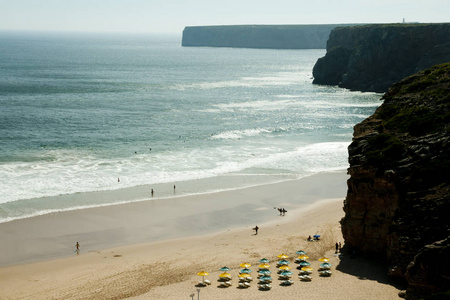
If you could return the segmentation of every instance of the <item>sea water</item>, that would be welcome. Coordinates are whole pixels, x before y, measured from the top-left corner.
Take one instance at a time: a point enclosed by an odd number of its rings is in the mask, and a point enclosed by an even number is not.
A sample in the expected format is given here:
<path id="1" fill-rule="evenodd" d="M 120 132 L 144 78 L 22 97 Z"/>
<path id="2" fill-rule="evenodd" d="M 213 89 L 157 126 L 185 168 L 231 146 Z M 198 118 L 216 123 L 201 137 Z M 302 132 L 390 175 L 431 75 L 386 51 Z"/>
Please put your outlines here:
<path id="1" fill-rule="evenodd" d="M 325 54 L 325 50 L 283 50 L 181 47 L 179 37 L 133 35 L 0 32 L 0 222 L 58 211 L 146 200 L 162 201 L 168 197 L 207 193 L 299 178 L 322 172 L 342 171 L 348 167 L 347 148 L 352 138 L 353 126 L 373 113 L 380 104 L 380 94 L 355 92 L 335 87 L 312 85 L 312 69 L 316 61 Z"/>

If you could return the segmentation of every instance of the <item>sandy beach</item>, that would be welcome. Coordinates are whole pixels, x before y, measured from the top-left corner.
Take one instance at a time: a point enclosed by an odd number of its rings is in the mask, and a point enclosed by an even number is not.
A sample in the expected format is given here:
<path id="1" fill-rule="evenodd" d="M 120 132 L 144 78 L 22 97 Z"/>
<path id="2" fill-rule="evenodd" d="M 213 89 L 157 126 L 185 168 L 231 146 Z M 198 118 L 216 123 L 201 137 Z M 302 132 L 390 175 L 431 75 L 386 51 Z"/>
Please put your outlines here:
<path id="1" fill-rule="evenodd" d="M 213 194 L 175 198 L 168 201 L 150 201 L 60 213 L 0 224 L 0 233 L 6 243 L 0 253 L 2 258 L 0 270 L 0 299 L 190 299 L 192 294 L 203 299 L 297 299 L 302 296 L 311 299 L 398 299 L 398 288 L 388 284 L 385 266 L 357 257 L 352 259 L 344 254 L 335 254 L 334 247 L 336 242 L 344 243 L 340 231 L 339 220 L 343 217 L 342 204 L 346 189 L 344 172 L 318 175 L 298 180 Z M 272 290 L 258 291 L 256 276 L 258 260 L 264 257 L 270 259 L 273 277 Z M 276 274 L 277 255 L 284 253 L 290 257 L 294 284 L 290 286 L 281 286 Z M 300 282 L 294 260 L 299 249 L 307 251 L 313 272 L 311 282 Z M 248 289 L 237 288 L 239 265 L 244 262 L 250 263 L 254 280 Z M 318 259 L 323 256 L 330 257 L 332 277 L 320 277 L 317 271 L 320 263 Z M 229 266 L 233 284 L 227 288 L 219 287 L 219 268 Z M 201 277 L 196 273 L 205 270 L 212 284 L 205 287 L 196 287 Z M 320 233 L 322 239 L 317 242 L 306 242 L 306 236 Z M 82 247 L 79 256 L 72 251 L 77 240 Z M 282 206 L 289 211 L 282 217 L 274 208 Z M 260 229 L 257 236 L 252 229 L 256 224 Z"/>

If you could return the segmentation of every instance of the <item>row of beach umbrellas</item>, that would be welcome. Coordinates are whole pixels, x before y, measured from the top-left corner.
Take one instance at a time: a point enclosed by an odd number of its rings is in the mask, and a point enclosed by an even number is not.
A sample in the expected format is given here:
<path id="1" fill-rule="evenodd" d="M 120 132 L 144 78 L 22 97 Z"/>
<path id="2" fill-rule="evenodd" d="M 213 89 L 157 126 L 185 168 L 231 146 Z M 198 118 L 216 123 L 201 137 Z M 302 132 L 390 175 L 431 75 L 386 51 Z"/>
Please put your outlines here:
<path id="1" fill-rule="evenodd" d="M 259 280 L 263 283 L 268 282 L 272 280 L 270 268 L 270 260 L 266 258 L 259 259 L 260 264 L 258 267 Z M 277 266 L 279 271 L 279 275 L 288 277 L 292 275 L 289 264 L 288 260 L 289 256 L 285 254 L 281 254 L 277 256 L 282 260 L 277 262 Z M 313 268 L 310 267 L 311 264 L 307 261 L 308 257 L 306 251 L 300 250 L 295 253 L 299 255 L 296 259 L 296 263 L 298 263 L 301 268 L 300 270 L 304 272 L 309 274 L 312 272 Z M 328 258 L 323 257 L 318 260 L 321 262 L 319 272 L 327 272 L 325 273 L 320 273 L 323 275 L 331 275 L 330 269 L 331 265 Z M 238 277 L 242 278 L 246 278 L 250 277 L 251 269 L 250 270 L 251 264 L 247 262 L 243 262 L 245 263 L 240 264 L 241 269 Z M 227 280 L 231 280 L 230 268 L 226 266 L 218 269 L 223 272 L 218 276 L 222 279 Z M 203 277 L 203 282 L 205 282 L 205 276 L 209 275 L 209 273 L 205 271 L 202 271 L 196 274 Z"/>

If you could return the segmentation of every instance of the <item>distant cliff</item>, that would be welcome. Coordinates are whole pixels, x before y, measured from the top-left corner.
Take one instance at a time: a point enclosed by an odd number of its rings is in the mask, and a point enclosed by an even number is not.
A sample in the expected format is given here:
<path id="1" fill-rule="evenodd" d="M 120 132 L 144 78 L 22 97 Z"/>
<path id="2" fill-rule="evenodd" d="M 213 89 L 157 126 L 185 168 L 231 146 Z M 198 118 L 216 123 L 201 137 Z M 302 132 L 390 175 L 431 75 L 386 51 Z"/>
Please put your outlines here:
<path id="1" fill-rule="evenodd" d="M 329 35 L 332 29 L 338 26 L 353 26 L 350 24 L 329 24 L 325 25 L 241 25 L 219 26 L 202 26 L 184 27 L 182 39 L 182 46 L 232 47 L 245 48 L 289 49 L 325 49 Z"/>
<path id="2" fill-rule="evenodd" d="M 326 56 L 318 60 L 313 69 L 314 84 L 336 85 L 353 90 L 384 92 L 394 83 L 408 76 L 437 64 L 450 62 L 450 23 L 442 23 L 438 24 L 383 24 L 336 28 L 331 31 L 327 46 Z"/>
<path id="3" fill-rule="evenodd" d="M 354 251 L 375 257 L 387 259 L 390 265 L 389 274 L 393 277 L 402 279 L 408 283 L 406 298 L 416 300 L 418 296 L 450 290 L 450 223 L 449 219 L 450 205 L 450 63 L 445 63 L 411 76 L 393 85 L 383 97 L 384 102 L 373 115 L 355 126 L 353 140 L 349 148 L 349 170 L 348 190 L 344 205 L 345 216 L 340 222 L 346 246 Z"/>

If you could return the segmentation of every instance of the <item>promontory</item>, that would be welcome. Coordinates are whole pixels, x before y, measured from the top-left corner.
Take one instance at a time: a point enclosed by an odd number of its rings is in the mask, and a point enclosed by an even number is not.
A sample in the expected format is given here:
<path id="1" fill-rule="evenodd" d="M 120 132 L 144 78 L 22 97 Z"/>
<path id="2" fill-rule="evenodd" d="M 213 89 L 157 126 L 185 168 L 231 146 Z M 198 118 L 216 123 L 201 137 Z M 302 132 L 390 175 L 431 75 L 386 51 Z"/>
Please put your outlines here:
<path id="1" fill-rule="evenodd" d="M 318 60 L 313 69 L 314 84 L 335 85 L 353 90 L 379 92 L 386 92 L 392 84 L 408 76 L 437 64 L 450 62 L 450 23 L 416 24 L 398 23 L 400 24 L 379 24 L 336 28 L 331 31 L 327 45 L 327 54 Z"/>

